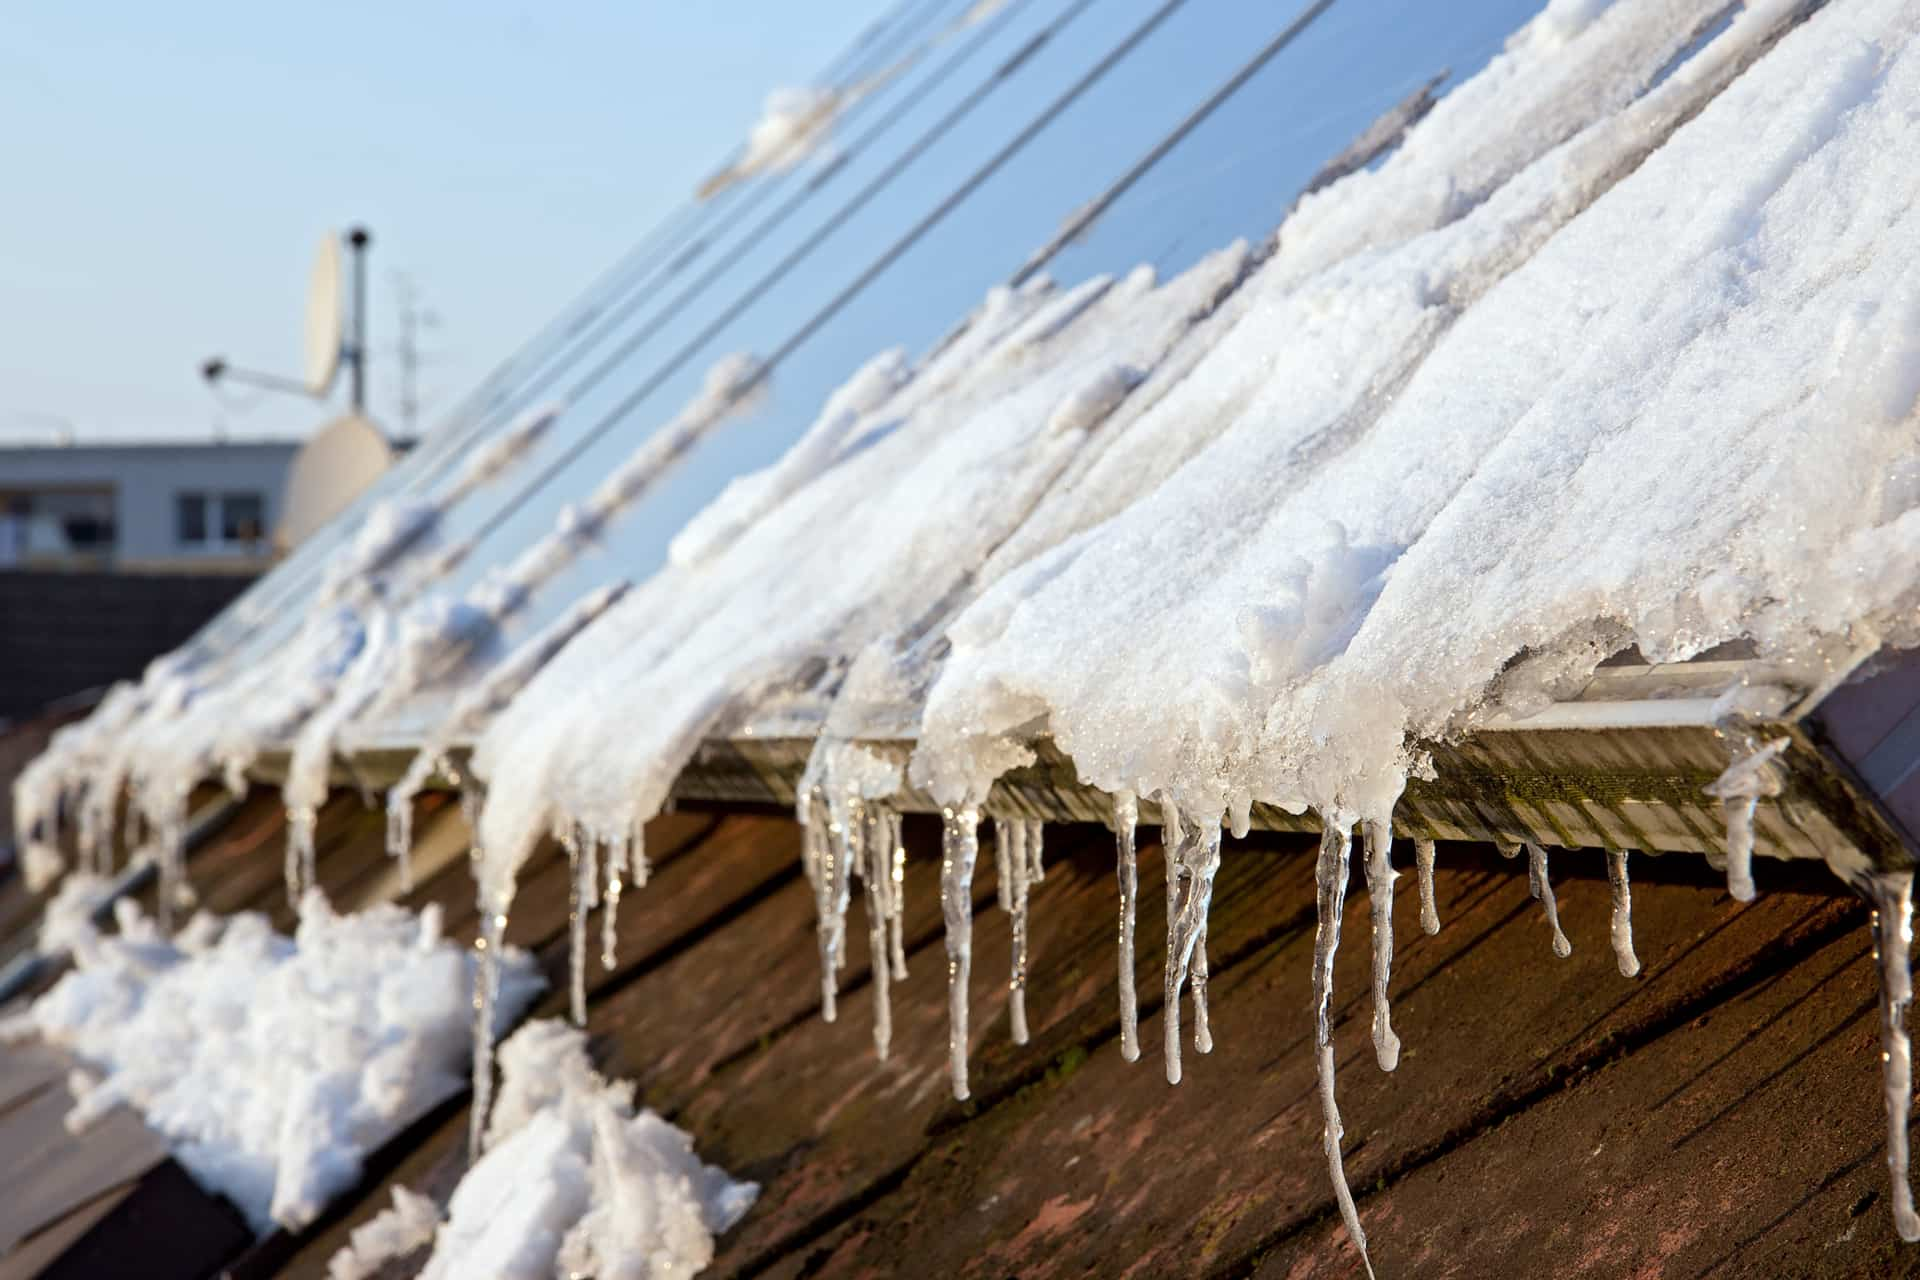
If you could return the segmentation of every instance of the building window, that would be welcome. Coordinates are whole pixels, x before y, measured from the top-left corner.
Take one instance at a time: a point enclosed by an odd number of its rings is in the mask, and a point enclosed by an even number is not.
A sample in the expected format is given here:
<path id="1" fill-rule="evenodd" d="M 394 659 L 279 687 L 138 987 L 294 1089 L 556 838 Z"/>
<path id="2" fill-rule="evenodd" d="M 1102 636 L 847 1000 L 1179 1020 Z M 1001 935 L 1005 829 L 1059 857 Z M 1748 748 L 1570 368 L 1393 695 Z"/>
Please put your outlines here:
<path id="1" fill-rule="evenodd" d="M 264 498 L 258 493 L 224 493 L 221 499 L 221 533 L 223 541 L 232 544 L 258 542 L 264 535 Z"/>
<path id="2" fill-rule="evenodd" d="M 176 497 L 176 535 L 179 543 L 188 546 L 204 545 L 208 537 L 206 495 L 195 493 L 178 493 Z"/>

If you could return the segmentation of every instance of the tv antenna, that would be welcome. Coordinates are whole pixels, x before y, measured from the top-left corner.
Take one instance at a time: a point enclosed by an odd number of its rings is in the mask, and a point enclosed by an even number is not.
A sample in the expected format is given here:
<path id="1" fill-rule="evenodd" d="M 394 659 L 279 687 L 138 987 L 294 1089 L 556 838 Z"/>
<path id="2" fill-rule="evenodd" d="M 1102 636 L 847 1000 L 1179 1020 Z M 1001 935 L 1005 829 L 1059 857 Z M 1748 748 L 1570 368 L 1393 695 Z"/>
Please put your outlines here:
<path id="1" fill-rule="evenodd" d="M 401 439 L 416 439 L 420 407 L 419 376 L 421 365 L 427 361 L 420 348 L 419 337 L 422 331 L 441 328 L 442 318 L 438 312 L 422 303 L 420 288 L 412 276 L 404 272 L 394 272 L 391 280 L 398 303 L 399 340 L 395 349 L 400 367 L 400 407 Z"/>
<path id="2" fill-rule="evenodd" d="M 343 363 L 350 372 L 350 404 L 355 413 L 365 413 L 367 333 L 367 251 L 372 239 L 366 228 L 355 226 L 343 237 L 329 231 L 322 239 L 312 267 L 306 306 L 303 377 L 297 378 L 236 367 L 219 355 L 202 362 L 201 373 L 211 386 L 226 381 L 317 399 L 326 399 Z M 352 257 L 352 315 L 346 313 L 340 245 L 343 239 Z"/>

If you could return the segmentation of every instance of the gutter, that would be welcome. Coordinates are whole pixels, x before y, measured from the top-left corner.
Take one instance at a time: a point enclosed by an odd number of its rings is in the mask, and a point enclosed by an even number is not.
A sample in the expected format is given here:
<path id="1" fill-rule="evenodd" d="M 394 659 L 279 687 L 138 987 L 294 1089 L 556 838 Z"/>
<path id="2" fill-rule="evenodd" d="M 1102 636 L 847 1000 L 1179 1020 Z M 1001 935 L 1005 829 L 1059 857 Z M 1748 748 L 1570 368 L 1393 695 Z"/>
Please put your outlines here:
<path id="1" fill-rule="evenodd" d="M 1920 650 L 1855 653 L 1834 660 L 1809 685 L 1806 674 L 1735 651 L 1716 651 L 1696 661 L 1657 665 L 1618 657 L 1600 668 L 1579 693 L 1527 717 L 1494 716 L 1462 740 L 1430 746 L 1435 777 L 1411 780 L 1396 812 L 1395 835 L 1406 838 L 1698 854 L 1717 866 L 1725 856 L 1725 822 L 1718 801 L 1703 792 L 1740 750 L 1732 730 L 1789 741 L 1777 764 L 1780 793 L 1759 799 L 1755 819 L 1755 853 L 1781 859 L 1814 859 L 1888 872 L 1913 871 L 1920 829 Z M 791 808 L 822 716 L 788 706 L 779 714 L 706 741 L 673 785 L 673 802 Z M 1106 824 L 1111 800 L 1078 780 L 1070 761 L 1044 737 L 1034 743 L 1036 763 L 1005 775 L 992 789 L 984 814 Z M 371 793 L 397 780 L 411 759 L 412 745 L 396 738 L 357 752 L 336 767 L 336 783 Z M 1791 705 L 1778 715 L 1727 722 L 1721 694 L 1739 685 L 1783 687 Z M 1267 831 L 1318 831 L 1314 816 L 1256 804 L 1251 824 Z M 263 756 L 254 776 L 272 784 L 285 779 L 286 752 Z M 914 742 L 903 735 L 864 743 L 904 764 Z M 939 812 L 931 797 L 910 788 L 894 798 L 902 812 Z M 1157 822 L 1155 805 L 1142 799 L 1141 821 Z"/>

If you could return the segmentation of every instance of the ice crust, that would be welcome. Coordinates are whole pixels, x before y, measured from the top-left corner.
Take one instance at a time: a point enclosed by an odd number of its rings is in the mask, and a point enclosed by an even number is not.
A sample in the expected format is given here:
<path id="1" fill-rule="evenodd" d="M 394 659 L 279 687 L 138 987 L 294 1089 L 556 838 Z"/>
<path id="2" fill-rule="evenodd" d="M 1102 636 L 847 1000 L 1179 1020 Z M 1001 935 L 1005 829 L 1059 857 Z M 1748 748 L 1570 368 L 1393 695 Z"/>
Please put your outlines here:
<path id="1" fill-rule="evenodd" d="M 119 1104 L 132 1106 L 167 1140 L 177 1159 L 203 1185 L 230 1198 L 256 1232 L 305 1226 L 359 1176 L 361 1159 L 425 1111 L 460 1089 L 470 1049 L 472 964 L 463 949 L 442 939 L 437 906 L 416 915 L 386 904 L 355 915 L 335 915 L 316 892 L 305 898 L 294 937 L 275 934 L 264 916 L 248 913 L 221 920 L 202 913 L 170 940 L 127 898 L 115 904 L 119 933 L 70 933 L 75 967 L 33 1005 L 0 1027 L 0 1040 L 39 1038 L 68 1050 L 85 1064 L 66 1125 L 77 1132 Z M 494 1032 L 509 1024 L 542 987 L 532 959 L 516 950 L 505 957 Z"/>

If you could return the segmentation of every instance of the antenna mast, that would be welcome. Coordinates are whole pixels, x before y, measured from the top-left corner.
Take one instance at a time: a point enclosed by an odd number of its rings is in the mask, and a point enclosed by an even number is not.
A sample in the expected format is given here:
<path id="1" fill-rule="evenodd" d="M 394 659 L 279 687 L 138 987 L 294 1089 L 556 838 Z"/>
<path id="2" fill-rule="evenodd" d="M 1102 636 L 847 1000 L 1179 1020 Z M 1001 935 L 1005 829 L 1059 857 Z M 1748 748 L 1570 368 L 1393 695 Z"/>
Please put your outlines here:
<path id="1" fill-rule="evenodd" d="M 348 231 L 347 240 L 353 258 L 354 300 L 352 327 L 342 354 L 351 367 L 350 401 L 354 413 L 364 415 L 366 400 L 366 369 L 368 324 L 367 253 L 371 238 L 365 227 L 357 226 Z"/>

